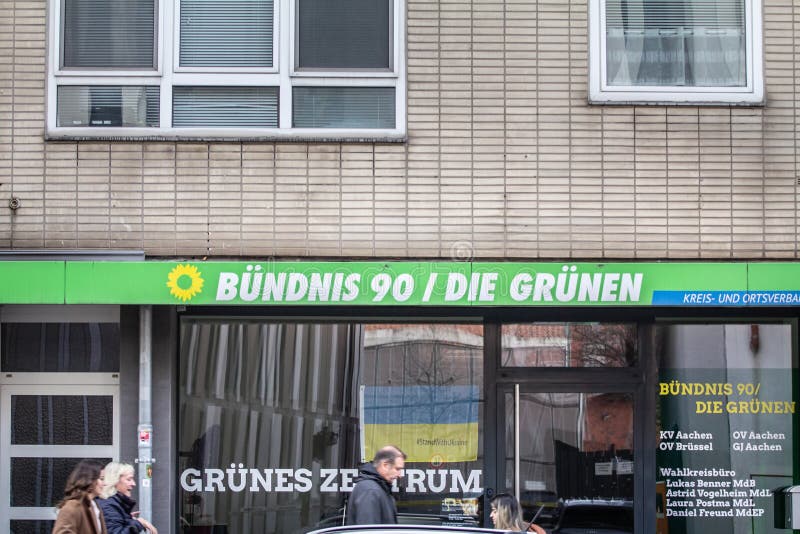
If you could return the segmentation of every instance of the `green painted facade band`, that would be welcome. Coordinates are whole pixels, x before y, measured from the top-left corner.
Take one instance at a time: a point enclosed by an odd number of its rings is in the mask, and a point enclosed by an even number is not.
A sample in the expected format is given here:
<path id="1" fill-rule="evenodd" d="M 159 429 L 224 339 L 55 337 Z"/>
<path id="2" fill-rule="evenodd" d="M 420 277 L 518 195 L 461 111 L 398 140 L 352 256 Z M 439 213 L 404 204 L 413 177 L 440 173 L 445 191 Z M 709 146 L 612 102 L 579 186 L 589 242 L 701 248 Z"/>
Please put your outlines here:
<path id="1" fill-rule="evenodd" d="M 404 262 L 87 262 L 75 261 L 23 262 L 0 262 L 0 303 L 57 304 L 294 305 L 491 306 L 800 306 L 800 263 L 570 263 Z"/>
<path id="2" fill-rule="evenodd" d="M 22 262 L 6 261 L 8 262 L 0 262 L 0 304 L 51 303 L 65 303 L 65 261 L 44 261 Z"/>

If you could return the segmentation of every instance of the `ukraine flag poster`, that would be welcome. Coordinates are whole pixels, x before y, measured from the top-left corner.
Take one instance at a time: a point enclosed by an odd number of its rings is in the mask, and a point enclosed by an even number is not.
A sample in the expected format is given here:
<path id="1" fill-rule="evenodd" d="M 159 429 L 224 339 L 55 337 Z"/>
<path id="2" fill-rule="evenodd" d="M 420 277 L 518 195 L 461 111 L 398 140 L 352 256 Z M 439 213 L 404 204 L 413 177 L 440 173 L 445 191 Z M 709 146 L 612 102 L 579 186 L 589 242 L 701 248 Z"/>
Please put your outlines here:
<path id="1" fill-rule="evenodd" d="M 361 448 L 362 462 L 371 460 L 376 450 L 388 444 L 397 446 L 408 455 L 407 462 L 422 462 L 438 465 L 443 463 L 473 461 L 477 459 L 478 447 L 478 424 L 479 394 L 477 386 L 468 385 L 460 386 L 405 386 L 360 386 Z"/>

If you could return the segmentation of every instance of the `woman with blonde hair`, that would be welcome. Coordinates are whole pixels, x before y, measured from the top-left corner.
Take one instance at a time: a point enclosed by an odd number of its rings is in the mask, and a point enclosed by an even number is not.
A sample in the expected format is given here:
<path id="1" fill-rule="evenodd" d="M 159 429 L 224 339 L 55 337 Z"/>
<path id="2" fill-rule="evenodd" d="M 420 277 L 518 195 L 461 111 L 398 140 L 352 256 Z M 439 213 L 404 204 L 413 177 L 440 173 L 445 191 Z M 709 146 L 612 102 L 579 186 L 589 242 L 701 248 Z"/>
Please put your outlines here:
<path id="1" fill-rule="evenodd" d="M 520 506 L 515 497 L 506 493 L 502 493 L 495 496 L 491 502 L 491 510 L 490 517 L 493 522 L 495 529 L 519 532 L 524 531 L 526 528 L 522 518 Z"/>
<path id="2" fill-rule="evenodd" d="M 490 516 L 496 529 L 517 532 L 522 532 L 526 531 L 538 534 L 544 534 L 545 530 L 533 523 L 526 524 L 523 519 L 521 506 L 515 497 L 507 493 L 501 493 L 494 497 L 491 502 L 491 511 Z"/>
<path id="3" fill-rule="evenodd" d="M 102 467 L 99 463 L 89 460 L 82 460 L 74 468 L 67 478 L 63 500 L 57 505 L 58 511 L 57 517 L 52 530 L 52 534 L 107 534 L 106 527 L 103 516 L 94 500 L 99 494 L 103 485 L 103 472 Z"/>
<path id="4" fill-rule="evenodd" d="M 111 462 L 104 467 L 105 484 L 98 501 L 105 517 L 108 534 L 133 534 L 143 531 L 147 531 L 151 534 L 158 534 L 156 528 L 147 520 L 138 516 L 139 512 L 131 512 L 137 503 L 131 497 L 133 489 L 136 485 L 134 468 L 130 464 Z"/>

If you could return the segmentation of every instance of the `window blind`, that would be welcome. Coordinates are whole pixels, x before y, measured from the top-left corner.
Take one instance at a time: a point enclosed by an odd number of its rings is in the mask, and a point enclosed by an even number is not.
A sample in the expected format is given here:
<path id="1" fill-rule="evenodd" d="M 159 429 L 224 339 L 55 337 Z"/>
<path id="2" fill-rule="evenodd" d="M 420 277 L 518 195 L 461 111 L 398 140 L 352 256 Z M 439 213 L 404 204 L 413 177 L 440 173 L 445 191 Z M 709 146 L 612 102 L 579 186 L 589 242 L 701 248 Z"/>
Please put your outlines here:
<path id="1" fill-rule="evenodd" d="M 606 24 L 606 50 L 607 84 L 614 86 L 684 86 L 707 87 L 738 87 L 746 85 L 746 20 L 744 0 L 605 0 Z"/>
<path id="2" fill-rule="evenodd" d="M 155 86 L 59 86 L 57 90 L 57 126 L 62 127 L 159 127 L 159 87 Z"/>
<path id="3" fill-rule="evenodd" d="M 732 29 L 743 30 L 745 21 L 744 0 L 606 0 L 606 23 L 608 29 L 642 30 L 648 28 L 663 30 L 676 29 L 687 30 L 697 27 L 712 29 Z"/>
<path id="4" fill-rule="evenodd" d="M 295 127 L 308 128 L 395 128 L 395 88 L 391 87 L 295 87 L 293 91 L 293 123 Z"/>
<path id="5" fill-rule="evenodd" d="M 173 127 L 235 127 L 276 128 L 278 124 L 278 91 L 276 87 L 173 87 Z"/>
<path id="6" fill-rule="evenodd" d="M 390 69 L 391 13 L 391 0 L 298 0 L 298 35 L 297 39 L 298 51 L 297 67 L 312 69 Z"/>
<path id="7" fill-rule="evenodd" d="M 62 66 L 66 68 L 155 68 L 154 44 L 155 40 L 155 0 L 63 0 L 63 49 Z"/>
<path id="8" fill-rule="evenodd" d="M 180 0 L 180 45 L 179 60 L 181 66 L 249 67 L 271 67 L 273 63 L 273 35 L 274 13 L 273 0 Z"/>

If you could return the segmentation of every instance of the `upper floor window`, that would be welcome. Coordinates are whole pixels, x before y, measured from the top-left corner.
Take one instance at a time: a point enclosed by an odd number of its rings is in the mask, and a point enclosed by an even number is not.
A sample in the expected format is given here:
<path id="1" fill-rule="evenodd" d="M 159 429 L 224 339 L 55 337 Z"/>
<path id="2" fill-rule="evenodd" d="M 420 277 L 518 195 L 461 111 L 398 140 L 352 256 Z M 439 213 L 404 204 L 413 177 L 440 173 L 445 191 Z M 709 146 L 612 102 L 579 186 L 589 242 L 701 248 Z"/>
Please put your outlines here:
<path id="1" fill-rule="evenodd" d="M 50 69 L 48 83 L 48 134 L 52 137 L 214 138 L 315 139 L 400 139 L 405 135 L 404 0 L 51 0 Z"/>
<path id="2" fill-rule="evenodd" d="M 759 0 L 596 0 L 591 7 L 591 33 L 590 100 L 597 103 L 624 102 L 756 104 L 763 101 L 761 17 Z"/>
<path id="3" fill-rule="evenodd" d="M 155 69 L 155 0 L 63 0 L 62 48 L 60 65 L 64 69 L 93 69 L 102 68 L 135 69 Z"/>
<path id="4" fill-rule="evenodd" d="M 359 69 L 385 71 L 390 71 L 392 67 L 392 46 L 390 2 L 383 0 L 353 0 L 341 1 L 319 0 L 300 0 L 298 4 L 297 23 L 298 30 L 296 64 L 297 68 L 305 70 L 318 69 Z"/>

